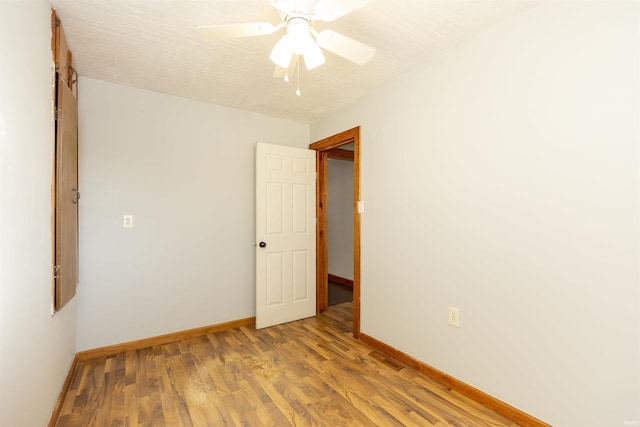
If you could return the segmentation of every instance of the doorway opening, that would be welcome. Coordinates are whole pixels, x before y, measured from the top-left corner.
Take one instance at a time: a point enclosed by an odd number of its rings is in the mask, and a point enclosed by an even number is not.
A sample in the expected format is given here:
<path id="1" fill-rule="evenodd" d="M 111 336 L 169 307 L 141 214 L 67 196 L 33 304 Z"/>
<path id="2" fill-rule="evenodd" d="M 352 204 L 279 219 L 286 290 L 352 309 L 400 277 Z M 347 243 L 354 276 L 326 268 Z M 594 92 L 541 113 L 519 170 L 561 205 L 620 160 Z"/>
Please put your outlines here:
<path id="1" fill-rule="evenodd" d="M 328 231 L 327 237 L 328 243 L 328 305 L 330 306 L 347 302 L 352 303 L 353 299 L 353 144 L 346 144 L 337 149 L 328 151 L 328 201 L 327 205 Z M 351 327 L 352 322 L 350 318 L 347 325 Z"/>
<path id="2" fill-rule="evenodd" d="M 360 333 L 360 215 L 358 211 L 358 203 L 360 199 L 360 128 L 359 126 L 310 144 L 309 148 L 316 151 L 316 169 L 317 173 L 316 196 L 316 215 L 317 219 L 316 230 L 316 311 L 318 315 L 328 308 L 328 208 L 328 161 L 329 157 L 338 158 L 345 156 L 352 156 L 353 160 L 353 324 L 352 329 L 354 338 L 358 338 Z M 339 148 L 348 144 L 353 144 L 353 151 Z"/>

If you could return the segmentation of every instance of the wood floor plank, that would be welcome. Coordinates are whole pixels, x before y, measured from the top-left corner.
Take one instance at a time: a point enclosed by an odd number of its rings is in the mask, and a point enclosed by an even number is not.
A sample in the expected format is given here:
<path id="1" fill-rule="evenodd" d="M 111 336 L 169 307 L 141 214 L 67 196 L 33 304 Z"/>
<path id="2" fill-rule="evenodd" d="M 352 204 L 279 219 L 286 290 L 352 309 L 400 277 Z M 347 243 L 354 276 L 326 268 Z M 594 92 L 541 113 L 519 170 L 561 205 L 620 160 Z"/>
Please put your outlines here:
<path id="1" fill-rule="evenodd" d="M 396 372 L 368 355 L 373 348 L 351 337 L 352 302 L 332 306 L 320 316 L 260 330 L 247 326 L 90 360 L 80 361 L 60 411 L 57 427 L 91 426 L 239 426 L 466 426 L 517 427 L 513 422 L 407 367 Z"/>

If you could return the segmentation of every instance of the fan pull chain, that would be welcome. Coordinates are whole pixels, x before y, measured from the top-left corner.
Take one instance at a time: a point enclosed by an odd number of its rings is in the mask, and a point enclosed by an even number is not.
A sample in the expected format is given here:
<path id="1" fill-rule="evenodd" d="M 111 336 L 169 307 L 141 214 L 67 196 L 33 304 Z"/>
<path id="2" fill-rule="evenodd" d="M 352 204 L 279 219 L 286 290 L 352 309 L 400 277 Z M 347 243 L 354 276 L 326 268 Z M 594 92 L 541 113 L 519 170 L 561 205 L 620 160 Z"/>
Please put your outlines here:
<path id="1" fill-rule="evenodd" d="M 296 95 L 299 96 L 301 96 L 300 85 L 300 59 L 298 54 L 297 69 L 298 78 L 297 80 L 298 86 L 296 91 Z"/>

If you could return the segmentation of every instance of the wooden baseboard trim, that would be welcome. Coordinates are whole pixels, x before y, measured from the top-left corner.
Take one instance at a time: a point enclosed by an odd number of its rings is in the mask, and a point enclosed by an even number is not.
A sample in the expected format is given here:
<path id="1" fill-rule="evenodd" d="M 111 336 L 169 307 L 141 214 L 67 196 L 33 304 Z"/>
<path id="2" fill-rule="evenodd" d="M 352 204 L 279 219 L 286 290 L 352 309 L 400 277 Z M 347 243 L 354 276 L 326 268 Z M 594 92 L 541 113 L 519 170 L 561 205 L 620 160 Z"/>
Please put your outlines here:
<path id="1" fill-rule="evenodd" d="M 328 274 L 328 281 L 334 282 L 341 285 L 346 287 L 353 288 L 353 280 L 352 280 L 335 275 L 332 274 Z"/>
<path id="2" fill-rule="evenodd" d="M 57 423 L 62 407 L 65 398 L 69 390 L 72 381 L 75 374 L 78 363 L 78 358 L 76 353 L 73 360 L 70 368 L 55 405 L 50 419 L 47 427 L 55 427 Z"/>
<path id="3" fill-rule="evenodd" d="M 117 354 L 128 351 L 136 350 L 153 346 L 165 344 L 176 341 L 208 334 L 211 333 L 247 326 L 255 325 L 255 317 L 249 317 L 219 324 L 196 328 L 133 341 L 113 345 L 79 352 L 76 354 L 78 361 L 83 361 Z"/>
<path id="4" fill-rule="evenodd" d="M 359 339 L 363 342 L 412 368 L 475 401 L 516 423 L 523 426 L 542 427 L 551 427 L 550 425 L 534 417 L 459 380 L 408 355 L 374 338 L 360 332 Z"/>

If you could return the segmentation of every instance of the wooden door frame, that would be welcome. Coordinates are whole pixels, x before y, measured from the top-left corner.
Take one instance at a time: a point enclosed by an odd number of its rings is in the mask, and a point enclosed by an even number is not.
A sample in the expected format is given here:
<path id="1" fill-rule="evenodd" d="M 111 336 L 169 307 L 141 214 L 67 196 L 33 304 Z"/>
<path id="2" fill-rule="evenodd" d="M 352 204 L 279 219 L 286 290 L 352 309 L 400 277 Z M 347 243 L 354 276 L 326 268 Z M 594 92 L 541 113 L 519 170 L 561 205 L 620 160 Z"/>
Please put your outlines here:
<path id="1" fill-rule="evenodd" d="M 353 128 L 310 144 L 309 148 L 316 151 L 316 169 L 317 173 L 316 194 L 316 213 L 317 217 L 316 230 L 316 293 L 317 315 L 328 308 L 328 250 L 327 229 L 328 165 L 329 151 L 346 144 L 353 143 L 354 147 L 353 154 L 354 169 L 353 180 L 353 234 L 353 337 L 358 338 L 360 334 L 360 240 L 360 214 L 358 210 L 358 202 L 360 198 L 360 126 Z"/>

